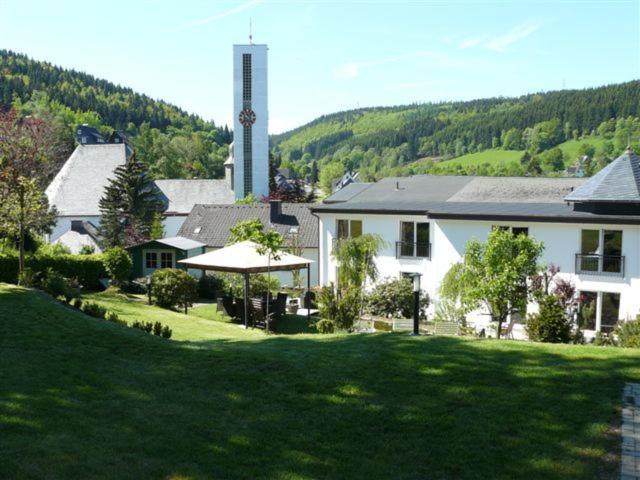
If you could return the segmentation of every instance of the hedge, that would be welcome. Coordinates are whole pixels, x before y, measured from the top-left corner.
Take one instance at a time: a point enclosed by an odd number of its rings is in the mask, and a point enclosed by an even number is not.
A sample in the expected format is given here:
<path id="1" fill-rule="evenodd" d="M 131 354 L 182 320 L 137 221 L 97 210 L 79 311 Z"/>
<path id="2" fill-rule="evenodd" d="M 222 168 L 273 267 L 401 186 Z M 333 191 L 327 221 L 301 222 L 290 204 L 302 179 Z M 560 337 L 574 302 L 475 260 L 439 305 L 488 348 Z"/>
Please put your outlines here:
<path id="1" fill-rule="evenodd" d="M 88 255 L 79 255 L 65 254 L 53 256 L 41 255 L 27 255 L 25 259 L 25 266 L 30 268 L 35 272 L 45 272 L 49 267 L 68 278 L 77 278 L 80 283 L 85 288 L 92 290 L 99 290 L 102 288 L 99 280 L 108 277 L 102 261 L 102 256 L 98 254 Z M 18 275 L 18 254 L 6 253 L 0 254 L 0 282 L 13 283 L 17 283 Z"/>

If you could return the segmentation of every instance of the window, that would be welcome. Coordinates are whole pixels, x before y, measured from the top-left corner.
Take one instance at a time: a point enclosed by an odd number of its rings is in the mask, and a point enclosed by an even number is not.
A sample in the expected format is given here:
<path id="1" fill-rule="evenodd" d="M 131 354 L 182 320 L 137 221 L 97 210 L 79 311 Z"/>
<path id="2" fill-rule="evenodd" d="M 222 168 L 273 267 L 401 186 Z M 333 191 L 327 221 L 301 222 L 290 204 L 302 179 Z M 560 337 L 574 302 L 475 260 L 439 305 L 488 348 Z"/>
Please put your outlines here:
<path id="1" fill-rule="evenodd" d="M 597 300 L 597 292 L 581 292 L 579 298 L 580 300 L 578 312 L 578 323 L 581 329 L 592 330 L 596 330 Z"/>
<path id="2" fill-rule="evenodd" d="M 611 332 L 617 324 L 619 319 L 620 294 L 611 292 L 586 292 L 580 292 L 579 300 L 578 319 L 578 324 L 582 329 L 606 332 Z"/>
<path id="3" fill-rule="evenodd" d="M 147 269 L 156 269 L 158 264 L 157 259 L 157 253 L 155 252 L 146 252 L 145 257 L 145 264 Z"/>
<path id="4" fill-rule="evenodd" d="M 173 253 L 171 252 L 161 252 L 160 257 L 160 262 L 161 268 L 172 268 L 173 266 Z"/>
<path id="5" fill-rule="evenodd" d="M 580 252 L 577 257 L 576 266 L 579 273 L 586 273 L 593 272 L 598 273 L 623 274 L 624 258 L 622 255 L 622 230 L 604 230 L 586 229 L 581 231 L 581 243 Z"/>
<path id="6" fill-rule="evenodd" d="M 601 309 L 601 326 L 600 330 L 604 332 L 611 332 L 615 327 L 619 319 L 620 295 L 619 293 L 602 292 Z"/>
<path id="7" fill-rule="evenodd" d="M 354 220 L 339 219 L 337 222 L 337 239 L 353 238 L 361 236 L 363 231 L 362 222 L 361 220 Z"/>
<path id="8" fill-rule="evenodd" d="M 411 257 L 428 258 L 430 255 L 430 249 L 429 222 L 400 222 L 400 240 L 397 247 L 397 255 L 400 257 Z"/>

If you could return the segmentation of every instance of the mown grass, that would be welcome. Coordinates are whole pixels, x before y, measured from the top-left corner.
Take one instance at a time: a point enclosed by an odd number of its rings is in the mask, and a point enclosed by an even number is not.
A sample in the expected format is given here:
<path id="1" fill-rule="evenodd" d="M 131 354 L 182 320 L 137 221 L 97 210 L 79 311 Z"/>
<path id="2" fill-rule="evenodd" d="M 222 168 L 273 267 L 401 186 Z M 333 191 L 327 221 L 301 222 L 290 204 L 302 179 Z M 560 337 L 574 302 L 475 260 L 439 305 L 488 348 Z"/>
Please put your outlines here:
<path id="1" fill-rule="evenodd" d="M 221 322 L 164 311 L 120 297 L 103 300 L 126 316 L 135 311 L 170 322 L 177 336 L 170 341 L 84 315 L 55 303 L 42 293 L 0 284 L 0 478 L 168 478 L 175 479 L 244 478 L 310 479 L 321 478 L 414 479 L 585 479 L 617 477 L 619 438 L 610 428 L 618 422 L 621 391 L 625 382 L 640 380 L 640 352 L 620 349 L 386 334 L 362 335 L 266 335 Z"/>

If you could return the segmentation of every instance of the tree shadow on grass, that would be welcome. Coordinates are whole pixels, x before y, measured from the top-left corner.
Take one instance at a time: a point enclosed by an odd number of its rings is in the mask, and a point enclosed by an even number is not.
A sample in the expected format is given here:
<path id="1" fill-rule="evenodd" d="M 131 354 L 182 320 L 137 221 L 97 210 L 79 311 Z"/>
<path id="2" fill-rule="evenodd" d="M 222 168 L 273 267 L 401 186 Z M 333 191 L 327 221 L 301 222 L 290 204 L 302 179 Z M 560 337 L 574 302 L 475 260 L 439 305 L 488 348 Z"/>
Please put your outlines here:
<path id="1" fill-rule="evenodd" d="M 617 473 L 615 461 L 604 462 L 606 452 L 617 449 L 617 440 L 606 435 L 610 420 L 615 418 L 624 381 L 640 378 L 639 352 L 578 347 L 529 345 L 514 342 L 470 341 L 450 337 L 420 338 L 391 334 L 328 336 L 265 336 L 264 340 L 236 341 L 170 342 L 61 309 L 21 289 L 0 295 L 0 477 L 95 478 L 469 478 L 603 478 Z"/>

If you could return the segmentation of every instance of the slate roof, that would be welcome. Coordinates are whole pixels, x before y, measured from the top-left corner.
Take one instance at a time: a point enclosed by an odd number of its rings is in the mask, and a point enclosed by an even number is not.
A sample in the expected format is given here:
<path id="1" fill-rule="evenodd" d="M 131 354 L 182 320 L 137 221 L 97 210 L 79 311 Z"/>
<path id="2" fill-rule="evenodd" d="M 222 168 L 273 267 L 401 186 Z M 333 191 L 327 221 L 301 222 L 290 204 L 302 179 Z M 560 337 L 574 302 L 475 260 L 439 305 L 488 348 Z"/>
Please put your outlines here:
<path id="1" fill-rule="evenodd" d="M 374 184 L 370 184 L 342 200 L 337 194 L 329 197 L 325 203 L 312 208 L 313 212 L 403 214 L 428 215 L 433 218 L 504 220 L 555 221 L 593 223 L 640 224 L 640 210 L 637 216 L 633 212 L 619 213 L 608 213 L 575 208 L 565 200 L 586 185 L 591 179 L 580 178 L 496 177 L 442 176 L 420 175 L 409 177 L 386 178 Z"/>
<path id="2" fill-rule="evenodd" d="M 96 144 L 94 145 L 78 145 L 74 151 L 45 191 L 50 205 L 55 205 L 59 216 L 99 216 L 99 201 L 102 196 L 104 188 L 112 177 L 115 169 L 126 162 L 126 155 L 125 144 Z"/>
<path id="3" fill-rule="evenodd" d="M 235 202 L 235 196 L 225 179 L 170 179 L 168 180 L 155 180 L 156 184 L 165 197 L 168 206 L 165 214 L 180 214 L 185 215 L 190 213 L 195 204 L 227 204 Z"/>
<path id="4" fill-rule="evenodd" d="M 324 200 L 324 203 L 332 203 L 343 202 L 351 199 L 356 195 L 360 193 L 371 185 L 371 183 L 351 183 L 331 195 Z"/>
<path id="5" fill-rule="evenodd" d="M 565 201 L 580 202 L 605 202 L 628 203 L 640 203 L 640 158 L 629 149 L 620 156 L 593 176 L 583 185 L 575 190 L 565 197 Z"/>
<path id="6" fill-rule="evenodd" d="M 229 243 L 230 229 L 240 221 L 250 219 L 259 218 L 266 227 L 270 224 L 270 204 L 240 205 L 232 204 L 228 205 L 196 205 L 184 222 L 177 235 L 199 241 L 213 248 L 220 248 Z M 290 234 L 291 230 L 297 228 L 301 244 L 305 248 L 318 248 L 318 219 L 312 215 L 310 208 L 313 204 L 302 204 L 282 203 L 282 213 L 275 223 L 271 224 L 273 228 L 286 237 Z"/>

